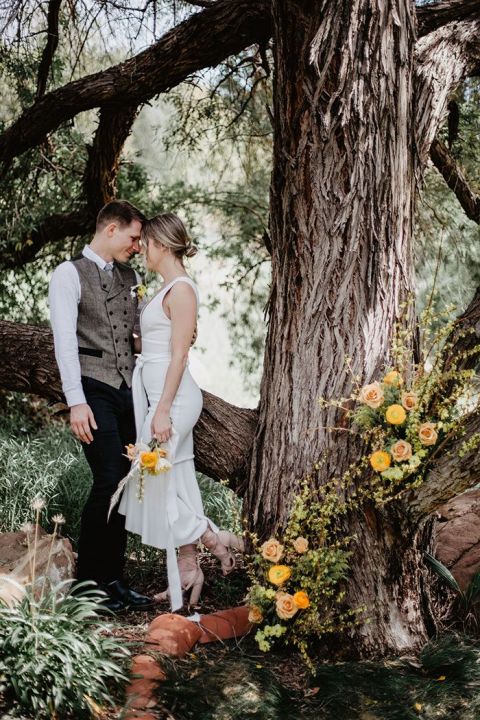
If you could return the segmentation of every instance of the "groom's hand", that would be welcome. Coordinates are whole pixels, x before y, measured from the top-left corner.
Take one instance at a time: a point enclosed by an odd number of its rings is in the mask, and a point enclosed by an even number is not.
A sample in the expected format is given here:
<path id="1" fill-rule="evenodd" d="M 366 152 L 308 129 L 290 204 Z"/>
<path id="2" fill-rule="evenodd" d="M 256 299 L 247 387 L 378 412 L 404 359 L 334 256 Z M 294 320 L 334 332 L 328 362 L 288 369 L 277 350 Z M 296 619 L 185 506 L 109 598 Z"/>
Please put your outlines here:
<path id="1" fill-rule="evenodd" d="M 72 406 L 70 410 L 70 424 L 72 431 L 77 438 L 84 443 L 89 444 L 93 441 L 93 437 L 91 429 L 97 429 L 97 427 L 93 413 L 88 404 L 85 403 Z"/>

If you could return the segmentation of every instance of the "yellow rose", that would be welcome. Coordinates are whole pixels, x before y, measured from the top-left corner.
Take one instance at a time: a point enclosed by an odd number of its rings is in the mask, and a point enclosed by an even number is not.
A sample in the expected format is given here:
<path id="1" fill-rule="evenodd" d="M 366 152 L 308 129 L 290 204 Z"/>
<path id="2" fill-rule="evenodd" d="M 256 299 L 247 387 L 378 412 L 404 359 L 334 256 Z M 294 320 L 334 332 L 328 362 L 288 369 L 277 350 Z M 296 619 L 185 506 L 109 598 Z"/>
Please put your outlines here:
<path id="1" fill-rule="evenodd" d="M 391 424 L 396 425 L 400 425 L 405 421 L 406 417 L 406 413 L 404 408 L 400 405 L 396 404 L 392 404 L 387 408 L 386 415 L 386 420 Z"/>
<path id="2" fill-rule="evenodd" d="M 310 603 L 307 593 L 303 591 L 299 591 L 294 594 L 293 598 L 296 605 L 301 609 L 305 609 L 309 607 Z"/>
<path id="3" fill-rule="evenodd" d="M 155 470 L 157 461 L 157 452 L 141 452 L 140 455 L 140 463 L 141 467 L 151 470 Z"/>
<path id="4" fill-rule="evenodd" d="M 248 617 L 248 621 L 253 624 L 258 624 L 262 622 L 263 620 L 263 615 L 261 611 L 258 607 L 254 606 L 252 606 L 249 611 Z"/>
<path id="5" fill-rule="evenodd" d="M 374 382 L 363 387 L 360 392 L 359 398 L 360 402 L 364 403 L 371 408 L 375 409 L 379 407 L 383 404 L 384 400 L 384 393 L 380 383 Z"/>
<path id="6" fill-rule="evenodd" d="M 403 380 L 400 374 L 397 371 L 393 370 L 388 372 L 383 379 L 383 383 L 388 385 L 399 386 L 403 384 Z"/>
<path id="7" fill-rule="evenodd" d="M 395 461 L 399 462 L 409 460 L 412 456 L 412 446 L 406 441 L 402 440 L 398 440 L 391 448 L 391 453 Z"/>
<path id="8" fill-rule="evenodd" d="M 287 620 L 293 617 L 298 611 L 298 607 L 296 604 L 292 595 L 285 593 L 281 593 L 278 597 L 276 601 L 276 611 L 278 616 L 282 619 Z"/>
<path id="9" fill-rule="evenodd" d="M 418 403 L 418 397 L 416 393 L 412 391 L 402 392 L 402 404 L 405 409 L 410 410 L 414 409 Z"/>
<path id="10" fill-rule="evenodd" d="M 419 429 L 419 438 L 421 443 L 426 446 L 434 445 L 437 441 L 438 437 L 437 431 L 435 429 L 435 424 L 430 422 L 426 422 L 421 425 Z"/>
<path id="11" fill-rule="evenodd" d="M 302 537 L 298 537 L 293 543 L 293 546 L 296 552 L 300 554 L 307 552 L 308 548 L 308 540 Z"/>
<path id="12" fill-rule="evenodd" d="M 268 577 L 271 583 L 275 585 L 279 586 L 286 582 L 290 578 L 291 574 L 291 569 L 284 565 L 274 565 L 269 569 Z"/>
<path id="13" fill-rule="evenodd" d="M 278 541 L 272 538 L 267 541 L 261 546 L 261 550 L 263 558 L 272 562 L 277 563 L 281 558 L 283 554 L 283 546 Z"/>
<path id="14" fill-rule="evenodd" d="M 369 460 L 372 467 L 376 472 L 381 472 L 385 470 L 390 466 L 391 462 L 391 457 L 389 453 L 384 451 L 376 451 L 370 456 Z"/>

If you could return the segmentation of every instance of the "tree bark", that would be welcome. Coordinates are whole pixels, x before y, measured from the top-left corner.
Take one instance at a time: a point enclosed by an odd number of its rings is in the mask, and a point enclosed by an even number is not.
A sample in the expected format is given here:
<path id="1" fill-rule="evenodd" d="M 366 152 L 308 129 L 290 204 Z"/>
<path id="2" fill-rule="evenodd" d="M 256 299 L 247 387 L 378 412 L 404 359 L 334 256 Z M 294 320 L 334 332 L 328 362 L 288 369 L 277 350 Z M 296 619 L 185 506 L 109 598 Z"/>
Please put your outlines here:
<path id="1" fill-rule="evenodd" d="M 245 482 L 255 427 L 258 415 L 256 410 L 239 408 L 203 390 L 203 410 L 195 431 L 196 468 L 213 479 L 227 481 L 230 487 L 240 493 Z M 64 403 L 58 371 L 54 356 L 53 337 L 50 328 L 0 321 L 0 346 L 2 350 L 2 363 L 0 367 L 0 389 L 36 394 L 54 403 Z"/>
<path id="2" fill-rule="evenodd" d="M 412 325 L 413 313 L 401 320 L 401 304 L 413 290 L 412 228 L 415 186 L 422 181 L 429 148 L 441 120 L 450 90 L 475 66 L 467 45 L 475 39 L 476 21 L 437 28 L 419 49 L 427 68 L 435 65 L 436 79 L 429 77 L 424 66 L 419 71 L 414 11 L 408 0 L 304 3 L 299 0 L 273 0 L 274 65 L 274 154 L 271 195 L 272 284 L 258 426 L 254 441 L 245 513 L 262 538 L 282 530 L 299 480 L 308 475 L 318 488 L 340 476 L 363 452 L 348 432 L 329 434 L 324 427 L 343 424 L 336 411 L 319 407 L 318 398 L 349 398 L 353 390 L 352 373 L 363 384 L 379 378 L 390 361 L 389 350 L 396 321 Z M 365 507 L 352 514 L 340 530 L 357 538 L 346 599 L 349 607 L 366 606 L 369 622 L 351 630 L 347 653 L 363 657 L 393 654 L 418 649 L 434 628 L 421 553 L 431 544 L 431 520 L 413 519 L 404 502 L 393 502 L 381 508 Z M 454 69 L 447 65 L 456 52 Z M 351 372 L 344 363 L 349 357 Z"/>

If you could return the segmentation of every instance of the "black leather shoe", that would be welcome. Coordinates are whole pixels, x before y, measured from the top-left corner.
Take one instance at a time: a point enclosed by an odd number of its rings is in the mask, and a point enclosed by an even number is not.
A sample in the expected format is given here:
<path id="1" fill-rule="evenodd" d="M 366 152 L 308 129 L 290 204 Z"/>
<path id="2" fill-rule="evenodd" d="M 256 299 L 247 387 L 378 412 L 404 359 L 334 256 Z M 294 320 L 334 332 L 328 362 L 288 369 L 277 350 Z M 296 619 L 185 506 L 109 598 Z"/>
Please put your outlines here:
<path id="1" fill-rule="evenodd" d="M 146 609 L 153 606 L 153 600 L 146 596 L 140 594 L 129 588 L 120 580 L 117 580 L 106 584 L 105 589 L 111 598 L 122 602 L 131 609 L 136 610 Z"/>
<path id="2" fill-rule="evenodd" d="M 98 612 L 109 611 L 115 613 L 120 613 L 126 611 L 128 607 L 125 602 L 117 598 L 108 596 L 102 600 L 98 603 Z"/>

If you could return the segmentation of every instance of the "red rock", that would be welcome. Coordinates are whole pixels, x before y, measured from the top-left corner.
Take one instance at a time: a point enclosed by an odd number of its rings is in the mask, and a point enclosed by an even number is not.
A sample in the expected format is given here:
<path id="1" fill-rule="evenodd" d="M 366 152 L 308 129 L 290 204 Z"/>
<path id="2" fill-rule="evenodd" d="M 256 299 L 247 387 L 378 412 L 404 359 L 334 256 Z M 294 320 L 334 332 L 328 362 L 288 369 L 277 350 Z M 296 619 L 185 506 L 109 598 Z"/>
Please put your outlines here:
<path id="1" fill-rule="evenodd" d="M 218 640 L 224 640 L 232 638 L 238 638 L 248 633 L 251 629 L 252 625 L 248 620 L 249 609 L 246 605 L 221 611 L 208 615 L 201 615 L 200 625 L 202 632 L 199 642 L 204 643 L 212 642 Z"/>
<path id="2" fill-rule="evenodd" d="M 155 690 L 161 680 L 165 680 L 165 674 L 153 657 L 146 655 L 138 655 L 133 658 L 131 669 L 131 675 L 134 676 L 127 688 L 127 703 L 129 708 L 142 709 L 155 707 L 157 703 L 155 696 Z M 132 714 L 130 719 L 143 717 L 143 715 L 136 715 Z"/>
<path id="3" fill-rule="evenodd" d="M 178 657 L 182 657 L 192 649 L 202 634 L 202 632 L 197 623 L 191 621 L 181 616 L 173 614 L 163 614 L 154 619 L 148 629 L 147 634 L 146 642 L 154 644 L 159 651 L 165 654 Z"/>
<path id="4" fill-rule="evenodd" d="M 433 554 L 450 569 L 462 589 L 466 588 L 474 574 L 480 570 L 480 490 L 472 490 L 456 497 L 439 508 L 437 512 L 438 518 L 435 529 L 436 548 Z"/>

